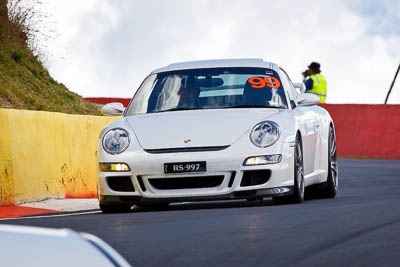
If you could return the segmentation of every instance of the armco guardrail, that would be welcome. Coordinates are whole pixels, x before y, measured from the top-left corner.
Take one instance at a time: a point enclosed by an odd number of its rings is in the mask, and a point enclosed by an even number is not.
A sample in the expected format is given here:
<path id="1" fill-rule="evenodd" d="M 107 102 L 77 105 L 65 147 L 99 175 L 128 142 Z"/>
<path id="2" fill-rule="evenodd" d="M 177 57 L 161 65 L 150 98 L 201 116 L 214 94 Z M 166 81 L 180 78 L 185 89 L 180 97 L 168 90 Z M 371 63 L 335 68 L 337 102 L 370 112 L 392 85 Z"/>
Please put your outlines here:
<path id="1" fill-rule="evenodd" d="M 339 157 L 358 158 L 385 159 L 393 159 L 400 160 L 400 105 L 375 105 L 353 104 L 326 104 L 322 106 L 330 112 L 335 124 L 337 139 L 337 149 Z"/>
<path id="2" fill-rule="evenodd" d="M 93 197 L 97 196 L 96 183 L 97 168 L 96 163 L 96 152 L 99 133 L 106 125 L 117 119 L 116 117 L 87 116 L 35 111 L 30 111 L 7 109 L 0 109 L 0 205 L 12 205 L 16 203 L 59 197 Z"/>

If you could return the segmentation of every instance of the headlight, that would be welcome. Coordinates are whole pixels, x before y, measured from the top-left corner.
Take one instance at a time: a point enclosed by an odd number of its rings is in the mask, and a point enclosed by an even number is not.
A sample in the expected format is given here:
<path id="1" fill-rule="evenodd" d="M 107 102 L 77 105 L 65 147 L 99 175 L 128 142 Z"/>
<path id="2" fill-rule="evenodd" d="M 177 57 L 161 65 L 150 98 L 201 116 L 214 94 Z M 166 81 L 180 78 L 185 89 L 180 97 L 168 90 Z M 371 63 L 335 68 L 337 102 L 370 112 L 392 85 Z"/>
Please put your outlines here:
<path id="1" fill-rule="evenodd" d="M 130 139 L 129 135 L 127 131 L 121 128 L 115 128 L 110 130 L 104 135 L 102 143 L 105 151 L 110 154 L 117 154 L 121 153 L 126 150 L 130 143 Z"/>
<path id="2" fill-rule="evenodd" d="M 258 147 L 264 148 L 272 145 L 279 139 L 280 135 L 280 129 L 279 125 L 274 122 L 270 121 L 265 121 L 256 125 L 253 129 L 250 135 L 250 139 L 253 144 Z"/>
<path id="3" fill-rule="evenodd" d="M 282 156 L 281 154 L 277 154 L 275 155 L 270 155 L 256 156 L 250 157 L 245 160 L 243 164 L 243 166 L 249 166 L 260 165 L 273 164 L 280 163 Z"/>
<path id="4" fill-rule="evenodd" d="M 99 165 L 99 170 L 103 172 L 125 172 L 130 171 L 130 169 L 128 165 L 124 163 L 106 163 L 100 162 Z"/>

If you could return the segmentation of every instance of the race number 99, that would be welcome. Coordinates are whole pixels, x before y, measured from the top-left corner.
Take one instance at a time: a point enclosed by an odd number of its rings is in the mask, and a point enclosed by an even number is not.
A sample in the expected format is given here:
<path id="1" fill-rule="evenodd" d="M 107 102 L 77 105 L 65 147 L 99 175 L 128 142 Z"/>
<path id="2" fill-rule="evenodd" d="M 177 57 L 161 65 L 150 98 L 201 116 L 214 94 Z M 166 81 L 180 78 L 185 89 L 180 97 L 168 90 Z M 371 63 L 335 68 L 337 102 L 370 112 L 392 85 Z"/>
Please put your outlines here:
<path id="1" fill-rule="evenodd" d="M 263 78 L 261 77 L 253 77 L 248 80 L 248 81 L 254 89 L 255 88 L 263 88 L 266 86 L 273 88 L 277 88 L 280 87 L 280 83 L 278 79 L 274 77 L 270 76 L 268 76 Z"/>

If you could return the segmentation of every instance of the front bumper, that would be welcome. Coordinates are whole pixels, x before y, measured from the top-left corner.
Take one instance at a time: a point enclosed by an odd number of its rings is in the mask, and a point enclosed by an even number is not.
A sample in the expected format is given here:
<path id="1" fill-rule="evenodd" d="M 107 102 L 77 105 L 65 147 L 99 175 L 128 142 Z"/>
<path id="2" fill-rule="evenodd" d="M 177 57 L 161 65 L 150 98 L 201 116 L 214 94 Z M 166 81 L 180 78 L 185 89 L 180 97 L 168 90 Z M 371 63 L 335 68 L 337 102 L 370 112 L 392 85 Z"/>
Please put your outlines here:
<path id="1" fill-rule="evenodd" d="M 99 200 L 100 204 L 113 205 L 118 205 L 122 203 L 134 205 L 143 203 L 156 204 L 178 202 L 206 201 L 226 200 L 243 199 L 257 199 L 265 197 L 271 197 L 291 195 L 293 194 L 293 186 L 289 186 L 287 187 L 271 188 L 267 189 L 251 190 L 245 190 L 232 192 L 227 194 L 208 196 L 200 196 L 178 197 L 154 198 L 148 198 L 141 196 L 131 196 L 99 195 Z"/>
<path id="2" fill-rule="evenodd" d="M 158 154 L 151 154 L 142 150 L 125 152 L 119 155 L 110 155 L 104 152 L 99 153 L 98 162 L 122 162 L 128 164 L 131 170 L 126 172 L 99 172 L 98 179 L 98 188 L 99 202 L 103 204 L 134 203 L 151 202 L 155 203 L 168 202 L 223 200 L 246 198 L 256 198 L 287 195 L 292 194 L 293 184 L 293 162 L 294 164 L 292 143 L 279 142 L 272 147 L 261 149 L 254 147 L 245 152 L 238 146 L 232 146 L 222 151 L 197 152 Z M 155 186 L 152 181 L 160 179 L 174 179 L 178 178 L 199 179 L 217 177 L 221 178 L 221 183 L 210 187 L 204 186 L 197 188 L 170 188 L 166 189 Z M 190 162 L 193 161 L 207 161 L 207 171 L 202 173 L 164 174 L 164 163 L 179 162 Z M 243 166 L 243 161 L 250 156 L 265 155 L 282 154 L 281 163 L 274 164 L 250 166 Z M 252 171 L 269 171 L 269 177 L 265 182 L 257 184 L 246 184 L 242 182 L 245 173 Z M 108 182 L 110 178 L 117 179 L 123 177 L 131 182 L 133 188 L 129 192 L 117 190 L 113 190 Z"/>

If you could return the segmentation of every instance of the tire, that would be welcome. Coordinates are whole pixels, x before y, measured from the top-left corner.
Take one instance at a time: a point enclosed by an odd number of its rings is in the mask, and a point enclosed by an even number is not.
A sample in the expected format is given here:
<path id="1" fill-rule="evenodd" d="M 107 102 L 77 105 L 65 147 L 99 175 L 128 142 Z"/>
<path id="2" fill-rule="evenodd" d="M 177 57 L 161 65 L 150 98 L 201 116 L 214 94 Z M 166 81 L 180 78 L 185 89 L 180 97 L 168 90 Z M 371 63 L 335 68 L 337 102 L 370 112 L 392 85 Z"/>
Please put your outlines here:
<path id="1" fill-rule="evenodd" d="M 326 198 L 333 198 L 336 196 L 338 189 L 338 168 L 337 159 L 336 144 L 336 140 L 334 130 L 332 126 L 331 126 L 329 131 L 328 152 L 328 174 L 327 181 L 324 183 L 320 192 L 321 197 Z"/>
<path id="2" fill-rule="evenodd" d="M 130 205 L 123 204 L 117 205 L 110 205 L 100 204 L 99 203 L 100 209 L 103 213 L 126 213 L 130 211 L 132 206 Z"/>
<path id="3" fill-rule="evenodd" d="M 297 135 L 295 148 L 294 155 L 294 184 L 293 195 L 289 196 L 277 197 L 273 197 L 274 203 L 279 205 L 281 204 L 298 203 L 302 203 L 304 200 L 305 187 L 304 178 L 304 171 L 303 152 L 301 139 L 299 135 Z"/>

